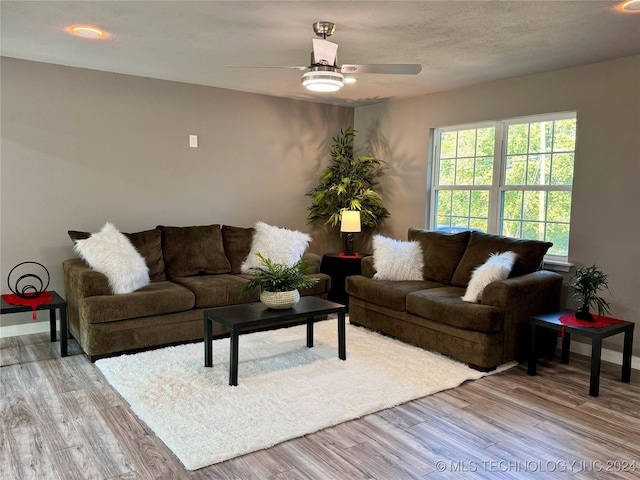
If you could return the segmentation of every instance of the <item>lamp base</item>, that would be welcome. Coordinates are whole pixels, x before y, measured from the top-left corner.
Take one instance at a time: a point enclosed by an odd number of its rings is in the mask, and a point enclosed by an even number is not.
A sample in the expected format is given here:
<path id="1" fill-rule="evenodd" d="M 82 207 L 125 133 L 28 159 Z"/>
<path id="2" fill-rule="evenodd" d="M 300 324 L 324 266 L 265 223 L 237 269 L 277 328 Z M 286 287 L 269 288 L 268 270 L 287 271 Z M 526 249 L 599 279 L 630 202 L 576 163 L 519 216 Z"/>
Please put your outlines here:
<path id="1" fill-rule="evenodd" d="M 352 253 L 354 254 L 350 254 L 343 252 L 342 251 L 339 255 L 340 258 L 358 258 L 359 256 L 358 252 Z"/>

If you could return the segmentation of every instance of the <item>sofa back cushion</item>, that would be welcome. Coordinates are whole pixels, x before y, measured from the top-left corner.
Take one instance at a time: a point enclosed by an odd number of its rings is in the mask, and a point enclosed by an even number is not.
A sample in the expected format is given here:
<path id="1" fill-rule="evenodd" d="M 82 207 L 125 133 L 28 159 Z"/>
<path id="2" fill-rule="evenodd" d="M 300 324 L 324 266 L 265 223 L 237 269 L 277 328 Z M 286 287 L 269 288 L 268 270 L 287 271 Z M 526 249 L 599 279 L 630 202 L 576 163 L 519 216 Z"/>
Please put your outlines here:
<path id="1" fill-rule="evenodd" d="M 224 225 L 222 228 L 223 243 L 226 256 L 230 262 L 232 274 L 241 274 L 241 266 L 247 257 L 251 249 L 253 236 L 254 232 L 254 228 L 244 228 Z"/>
<path id="2" fill-rule="evenodd" d="M 167 279 L 165 273 L 165 266 L 163 257 L 161 235 L 161 230 L 157 229 L 143 231 L 134 233 L 123 233 L 125 235 L 144 259 L 146 264 L 149 269 L 149 276 L 151 282 L 165 281 Z M 68 234 L 72 241 L 88 239 L 91 235 L 91 232 L 69 230 Z"/>
<path id="3" fill-rule="evenodd" d="M 231 272 L 231 266 L 225 254 L 223 244 L 221 229 L 219 224 L 214 225 L 182 227 L 158 226 L 162 234 L 162 248 L 166 274 L 169 279 L 184 276 L 227 273 Z"/>
<path id="4" fill-rule="evenodd" d="M 408 232 L 408 239 L 420 242 L 422 248 L 424 261 L 423 274 L 425 280 L 433 281 L 445 284 L 451 284 L 452 278 L 456 269 L 464 254 L 470 237 L 469 231 L 452 234 L 413 228 L 410 228 Z"/>
<path id="5" fill-rule="evenodd" d="M 540 269 L 545 254 L 553 244 L 549 242 L 513 238 L 473 231 L 470 237 L 467 248 L 452 278 L 452 285 L 466 287 L 475 268 L 484 264 L 492 253 L 500 253 L 513 250 L 518 256 L 509 277 L 515 277 L 534 272 Z"/>

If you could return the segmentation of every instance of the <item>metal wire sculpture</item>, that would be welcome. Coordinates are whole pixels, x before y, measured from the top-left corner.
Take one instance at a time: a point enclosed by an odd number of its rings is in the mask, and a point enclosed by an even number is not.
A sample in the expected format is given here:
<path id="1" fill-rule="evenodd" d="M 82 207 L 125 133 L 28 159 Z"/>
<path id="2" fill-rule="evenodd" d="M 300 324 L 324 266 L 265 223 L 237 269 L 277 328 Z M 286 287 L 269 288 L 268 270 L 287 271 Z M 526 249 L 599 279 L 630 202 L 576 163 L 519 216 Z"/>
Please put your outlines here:
<path id="1" fill-rule="evenodd" d="M 26 261 L 18 264 L 11 269 L 7 278 L 8 286 L 11 292 L 21 298 L 36 298 L 46 291 L 50 282 L 50 275 L 48 270 L 41 263 L 30 261 Z M 44 272 L 39 272 L 42 278 L 35 273 L 24 273 L 20 276 L 20 270 L 16 271 L 19 267 L 27 265 L 37 266 Z M 11 277 L 16 272 L 13 279 Z M 19 278 L 14 278 L 19 275 Z"/>

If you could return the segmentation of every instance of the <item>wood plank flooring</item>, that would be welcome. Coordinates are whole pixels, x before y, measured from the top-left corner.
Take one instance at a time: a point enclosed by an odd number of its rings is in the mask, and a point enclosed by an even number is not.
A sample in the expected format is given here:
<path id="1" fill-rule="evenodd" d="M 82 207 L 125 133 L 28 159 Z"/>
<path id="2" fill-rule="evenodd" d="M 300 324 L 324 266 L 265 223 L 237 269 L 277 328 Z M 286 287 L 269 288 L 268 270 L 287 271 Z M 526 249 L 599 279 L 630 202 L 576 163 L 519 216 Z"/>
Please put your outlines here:
<path id="1" fill-rule="evenodd" d="M 69 357 L 59 358 L 59 342 L 49 343 L 48 333 L 0 339 L 0 382 L 0 480 L 27 479 L 219 479 L 314 480 L 373 479 L 387 480 L 443 478 L 574 479 L 606 478 L 619 479 L 640 478 L 640 372 L 633 369 L 631 384 L 620 383 L 620 366 L 603 362 L 599 398 L 588 396 L 589 364 L 587 358 L 573 354 L 570 365 L 559 365 L 558 358 L 538 363 L 538 376 L 528 377 L 526 364 L 446 391 L 235 459 L 192 472 L 186 471 L 165 445 L 133 413 L 71 339 Z"/>

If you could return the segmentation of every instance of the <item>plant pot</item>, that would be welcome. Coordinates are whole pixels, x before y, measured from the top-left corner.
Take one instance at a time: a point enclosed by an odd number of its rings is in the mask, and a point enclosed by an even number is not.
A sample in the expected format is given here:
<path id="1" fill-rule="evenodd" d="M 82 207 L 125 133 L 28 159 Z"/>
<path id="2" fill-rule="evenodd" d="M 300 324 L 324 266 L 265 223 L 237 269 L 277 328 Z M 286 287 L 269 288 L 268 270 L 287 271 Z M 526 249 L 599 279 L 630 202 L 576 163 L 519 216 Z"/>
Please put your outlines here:
<path id="1" fill-rule="evenodd" d="M 588 305 L 583 305 L 577 309 L 575 313 L 575 317 L 580 320 L 592 322 L 594 321 L 592 314 L 590 314 Z"/>
<path id="2" fill-rule="evenodd" d="M 301 298 L 298 289 L 284 292 L 277 292 L 261 291 L 260 298 L 261 302 L 269 308 L 276 309 L 285 309 L 292 308 Z"/>

